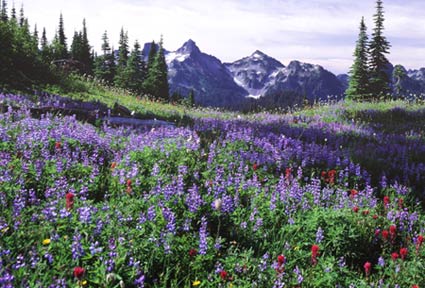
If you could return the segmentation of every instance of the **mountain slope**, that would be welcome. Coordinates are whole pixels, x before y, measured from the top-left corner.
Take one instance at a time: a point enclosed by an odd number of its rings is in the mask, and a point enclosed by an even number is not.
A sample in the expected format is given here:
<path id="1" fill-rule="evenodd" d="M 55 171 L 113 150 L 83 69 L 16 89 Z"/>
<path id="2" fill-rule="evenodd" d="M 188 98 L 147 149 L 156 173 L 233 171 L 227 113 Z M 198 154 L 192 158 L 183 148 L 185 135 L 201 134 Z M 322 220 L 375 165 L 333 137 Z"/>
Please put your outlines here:
<path id="1" fill-rule="evenodd" d="M 243 102 L 247 93 L 244 89 L 236 84 L 231 76 L 228 72 L 225 65 L 218 59 L 213 56 L 202 53 L 193 40 L 189 40 L 180 48 L 174 52 L 169 52 L 166 56 L 169 71 L 168 74 L 171 93 L 177 92 L 184 96 L 188 95 L 189 91 L 193 88 L 195 95 L 195 103 L 205 106 L 226 107 L 236 107 L 239 103 Z"/>

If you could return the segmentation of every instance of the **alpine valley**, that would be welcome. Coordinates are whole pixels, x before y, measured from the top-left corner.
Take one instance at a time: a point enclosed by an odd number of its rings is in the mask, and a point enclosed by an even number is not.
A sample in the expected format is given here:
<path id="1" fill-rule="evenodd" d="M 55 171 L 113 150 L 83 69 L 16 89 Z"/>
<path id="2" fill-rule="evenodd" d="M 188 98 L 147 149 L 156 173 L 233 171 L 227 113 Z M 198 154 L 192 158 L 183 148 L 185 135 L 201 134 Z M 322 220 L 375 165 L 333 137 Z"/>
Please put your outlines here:
<path id="1" fill-rule="evenodd" d="M 293 60 L 286 66 L 277 60 L 258 50 L 253 52 L 250 56 L 245 57 L 232 63 L 223 63 L 217 58 L 201 51 L 193 40 L 188 40 L 183 46 L 175 51 L 165 51 L 168 68 L 168 80 L 170 87 L 170 94 L 177 93 L 186 97 L 192 89 L 194 91 L 196 104 L 204 106 L 239 108 L 255 103 L 260 104 L 285 107 L 307 101 L 311 102 L 323 100 L 330 98 L 337 99 L 344 97 L 344 93 L 348 85 L 349 78 L 348 74 L 335 75 L 322 66 Z M 396 86 L 405 94 L 421 94 L 425 92 L 425 68 L 418 70 L 406 70 L 403 66 L 399 65 L 403 72 L 401 77 L 393 77 L 394 68 L 391 64 L 387 72 L 393 81 L 394 91 Z M 143 55 L 148 55 L 152 44 L 146 43 L 143 50 Z"/>

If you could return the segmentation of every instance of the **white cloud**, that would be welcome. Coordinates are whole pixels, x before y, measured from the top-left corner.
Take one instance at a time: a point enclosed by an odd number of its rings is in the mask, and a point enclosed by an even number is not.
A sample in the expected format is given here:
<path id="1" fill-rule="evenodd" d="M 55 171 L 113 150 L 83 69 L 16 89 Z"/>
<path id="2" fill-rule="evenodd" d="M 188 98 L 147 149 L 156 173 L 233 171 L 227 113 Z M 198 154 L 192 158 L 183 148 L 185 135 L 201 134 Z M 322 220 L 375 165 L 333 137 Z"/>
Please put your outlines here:
<path id="1" fill-rule="evenodd" d="M 369 31 L 372 31 L 375 1 L 367 0 L 352 1 L 320 0 L 301 1 L 297 0 L 271 0 L 267 1 L 247 0 L 179 0 L 96 0 L 92 1 L 74 0 L 44 0 L 26 1 L 23 6 L 31 24 L 37 23 L 40 31 L 44 25 L 51 39 L 58 24 L 59 14 L 62 10 L 69 45 L 74 31 L 81 29 L 82 19 L 86 17 L 90 41 L 96 50 L 100 50 L 102 32 L 107 30 L 112 45 L 117 47 L 119 32 L 122 26 L 129 32 L 131 42 L 137 39 L 142 43 L 158 39 L 163 33 L 166 49 L 175 50 L 190 38 L 196 42 L 202 51 L 214 55 L 224 61 L 233 61 L 250 54 L 255 50 L 259 49 L 287 64 L 289 60 L 293 59 L 325 65 L 328 70 L 338 73 L 347 71 L 351 62 L 361 16 L 365 16 Z M 425 35 L 425 21 L 421 15 L 425 9 L 425 2 L 418 0 L 410 0 L 408 6 L 403 0 L 385 0 L 384 5 L 386 13 L 385 34 L 392 43 L 392 53 L 389 58 L 396 63 L 401 63 L 408 67 L 416 67 L 425 66 L 425 54 L 423 50 Z"/>

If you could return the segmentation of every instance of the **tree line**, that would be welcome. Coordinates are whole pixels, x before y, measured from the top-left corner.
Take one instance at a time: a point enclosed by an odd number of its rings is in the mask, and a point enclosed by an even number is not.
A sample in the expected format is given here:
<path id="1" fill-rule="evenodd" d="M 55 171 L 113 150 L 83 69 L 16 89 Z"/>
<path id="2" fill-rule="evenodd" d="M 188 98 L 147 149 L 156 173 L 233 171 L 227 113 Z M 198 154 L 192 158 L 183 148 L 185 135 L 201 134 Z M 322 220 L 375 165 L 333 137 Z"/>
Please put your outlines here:
<path id="1" fill-rule="evenodd" d="M 391 65 L 385 54 L 388 54 L 391 46 L 389 42 L 383 34 L 384 27 L 383 23 L 384 19 L 383 0 L 376 0 L 376 14 L 373 16 L 375 25 L 370 42 L 367 33 L 367 29 L 363 16 L 360 22 L 360 30 L 354 54 L 354 62 L 349 72 L 350 76 L 349 86 L 346 92 L 347 97 L 357 100 L 372 100 L 376 98 L 389 97 L 392 93 L 390 70 Z"/>
<path id="2" fill-rule="evenodd" d="M 94 52 L 87 35 L 87 26 L 84 18 L 81 31 L 75 31 L 70 46 L 68 46 L 64 23 L 63 15 L 60 14 L 58 28 L 52 41 L 47 40 L 45 27 L 40 36 L 36 25 L 32 32 L 28 20 L 24 14 L 24 9 L 22 5 L 18 16 L 14 5 L 9 13 L 7 0 L 0 0 L 0 88 L 23 89 L 48 84 L 55 84 L 60 82 L 59 77 L 66 77 L 67 73 L 71 72 L 83 75 L 90 75 L 108 84 L 128 90 L 136 94 L 146 94 L 157 100 L 170 101 L 167 75 L 167 67 L 164 52 L 162 35 L 158 45 L 153 40 L 151 44 L 147 62 L 146 63 L 139 43 L 136 39 L 131 51 L 129 47 L 128 32 L 121 28 L 118 51 L 114 51 L 109 42 L 107 31 L 102 35 L 101 55 Z"/>

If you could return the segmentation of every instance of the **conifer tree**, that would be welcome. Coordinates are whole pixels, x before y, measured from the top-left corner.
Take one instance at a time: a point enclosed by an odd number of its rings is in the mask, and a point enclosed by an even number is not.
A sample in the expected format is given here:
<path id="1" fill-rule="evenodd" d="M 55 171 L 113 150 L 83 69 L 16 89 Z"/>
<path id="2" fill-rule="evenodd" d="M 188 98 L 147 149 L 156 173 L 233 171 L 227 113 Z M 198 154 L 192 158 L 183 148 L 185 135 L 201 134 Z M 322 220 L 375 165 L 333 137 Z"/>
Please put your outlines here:
<path id="1" fill-rule="evenodd" d="M 68 51 L 64 29 L 64 27 L 63 16 L 61 12 L 59 20 L 59 26 L 57 35 L 56 44 L 57 47 L 55 47 L 56 52 L 55 57 L 57 57 L 57 59 L 64 59 L 68 58 Z"/>
<path id="2" fill-rule="evenodd" d="M 7 4 L 6 0 L 2 0 L 1 5 L 0 15 L 0 19 L 2 22 L 6 22 L 8 21 Z"/>
<path id="3" fill-rule="evenodd" d="M 382 0 L 377 0 L 376 5 L 377 12 L 374 16 L 375 27 L 373 31 L 372 38 L 370 44 L 370 70 L 371 76 L 370 81 L 371 93 L 373 93 L 374 97 L 389 95 L 391 90 L 390 85 L 390 78 L 387 72 L 390 63 L 389 62 L 385 55 L 389 53 L 390 45 L 383 33 L 384 28 L 383 24 L 384 20 L 384 15 L 383 4 Z"/>
<path id="4" fill-rule="evenodd" d="M 159 46 L 159 49 L 154 58 L 152 62 L 151 67 L 148 67 L 147 76 L 146 80 L 144 82 L 144 88 L 145 92 L 151 95 L 157 99 L 163 101 L 169 101 L 169 91 L 167 66 L 164 53 L 162 36 Z"/>
<path id="5" fill-rule="evenodd" d="M 75 60 L 80 61 L 81 60 L 82 48 L 82 36 L 81 32 L 79 33 L 76 31 L 74 31 L 74 34 L 71 46 L 71 58 Z"/>
<path id="6" fill-rule="evenodd" d="M 144 68 L 145 64 L 142 57 L 139 43 L 136 41 L 130 55 L 126 66 L 123 72 L 124 88 L 128 89 L 134 93 L 139 94 L 143 93 L 143 83 L 145 76 L 145 72 Z"/>
<path id="7" fill-rule="evenodd" d="M 102 37 L 102 45 L 101 50 L 102 48 L 103 55 L 96 57 L 95 64 L 95 69 L 94 74 L 98 79 L 102 79 L 112 84 L 115 76 L 115 57 L 112 49 L 109 44 L 109 39 L 107 35 L 107 31 L 105 31 Z"/>
<path id="8" fill-rule="evenodd" d="M 148 69 L 148 72 L 150 68 L 153 64 L 157 51 L 157 46 L 155 42 L 156 41 L 152 41 L 148 55 L 147 71 Z"/>
<path id="9" fill-rule="evenodd" d="M 117 72 L 115 78 L 115 84 L 120 87 L 125 88 L 125 84 L 126 80 L 124 74 L 124 73 L 127 63 L 129 56 L 128 39 L 128 35 L 126 31 L 125 33 L 123 28 L 121 28 L 119 43 L 118 53 L 117 66 Z"/>
<path id="10" fill-rule="evenodd" d="M 84 64 L 85 68 L 85 73 L 88 74 L 92 74 L 93 64 L 93 62 L 91 54 L 91 47 L 89 43 L 87 32 L 86 22 L 84 18 L 83 20 L 83 29 L 81 37 L 81 57 L 80 61 Z"/>
<path id="11" fill-rule="evenodd" d="M 350 71 L 350 77 L 349 86 L 346 92 L 347 97 L 354 99 L 366 98 L 369 93 L 369 81 L 368 58 L 368 46 L 367 48 L 368 41 L 367 30 L 366 26 L 364 22 L 364 18 L 362 17 L 360 25 L 360 30 L 354 54 L 355 59 Z"/>
<path id="12" fill-rule="evenodd" d="M 23 3 L 20 10 L 19 21 L 19 25 L 21 28 L 24 24 L 25 20 L 24 12 Z"/>

